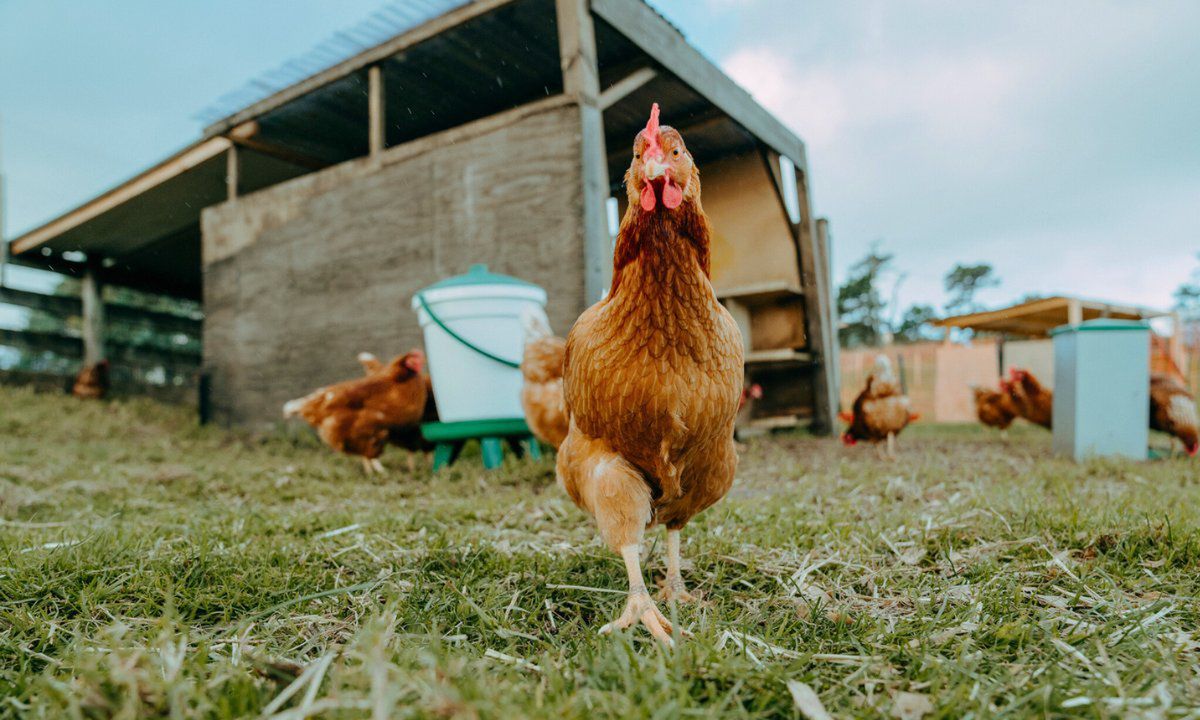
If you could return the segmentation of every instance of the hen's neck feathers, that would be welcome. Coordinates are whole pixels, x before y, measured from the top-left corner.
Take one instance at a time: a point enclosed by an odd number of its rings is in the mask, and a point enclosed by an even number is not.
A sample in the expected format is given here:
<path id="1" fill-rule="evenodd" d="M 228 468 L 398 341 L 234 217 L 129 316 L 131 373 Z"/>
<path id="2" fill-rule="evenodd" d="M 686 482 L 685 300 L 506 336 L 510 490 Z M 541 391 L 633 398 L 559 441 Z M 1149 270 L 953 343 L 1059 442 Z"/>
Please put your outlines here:
<path id="1" fill-rule="evenodd" d="M 708 224 L 698 200 L 688 199 L 676 210 L 643 211 L 636 204 L 632 204 L 623 219 L 614 250 L 614 274 L 609 296 L 616 296 L 623 285 L 631 285 L 626 289 L 640 294 L 652 286 L 686 295 L 694 283 L 692 270 L 698 267 L 706 278 L 710 278 L 710 233 Z"/>

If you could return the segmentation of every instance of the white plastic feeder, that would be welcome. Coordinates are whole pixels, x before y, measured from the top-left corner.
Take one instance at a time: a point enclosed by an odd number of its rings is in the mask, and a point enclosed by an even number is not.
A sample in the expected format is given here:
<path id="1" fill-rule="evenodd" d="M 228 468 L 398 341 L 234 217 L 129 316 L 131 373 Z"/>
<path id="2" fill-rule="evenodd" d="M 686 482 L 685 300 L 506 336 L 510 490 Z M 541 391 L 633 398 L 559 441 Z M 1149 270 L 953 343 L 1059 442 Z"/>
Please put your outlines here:
<path id="1" fill-rule="evenodd" d="M 542 288 L 513 277 L 489 272 L 486 265 L 476 264 L 465 274 L 445 279 L 417 292 L 411 301 L 424 335 L 434 393 L 441 423 L 520 418 L 524 416 L 520 401 L 522 378 L 519 368 L 524 344 L 522 313 L 534 312 L 545 318 L 546 291 Z"/>

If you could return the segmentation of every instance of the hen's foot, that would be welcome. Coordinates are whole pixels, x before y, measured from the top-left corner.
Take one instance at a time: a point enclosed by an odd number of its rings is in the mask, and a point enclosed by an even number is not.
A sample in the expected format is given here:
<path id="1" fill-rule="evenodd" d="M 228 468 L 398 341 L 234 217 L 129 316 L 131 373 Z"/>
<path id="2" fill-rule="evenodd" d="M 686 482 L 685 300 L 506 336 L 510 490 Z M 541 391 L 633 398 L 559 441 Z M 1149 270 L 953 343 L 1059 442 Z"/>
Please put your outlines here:
<path id="1" fill-rule="evenodd" d="M 672 602 L 685 603 L 700 602 L 704 596 L 700 591 L 690 592 L 685 583 L 681 577 L 671 577 L 669 576 L 659 582 L 660 590 L 658 594 L 658 599 L 664 602 Z"/>
<path id="2" fill-rule="evenodd" d="M 600 628 L 599 633 L 603 635 L 610 634 L 613 630 L 622 629 L 627 629 L 639 621 L 644 624 L 654 637 L 669 647 L 674 647 L 674 642 L 671 636 L 674 630 L 670 621 L 665 617 L 654 603 L 645 587 L 631 589 L 624 611 L 620 617 Z"/>

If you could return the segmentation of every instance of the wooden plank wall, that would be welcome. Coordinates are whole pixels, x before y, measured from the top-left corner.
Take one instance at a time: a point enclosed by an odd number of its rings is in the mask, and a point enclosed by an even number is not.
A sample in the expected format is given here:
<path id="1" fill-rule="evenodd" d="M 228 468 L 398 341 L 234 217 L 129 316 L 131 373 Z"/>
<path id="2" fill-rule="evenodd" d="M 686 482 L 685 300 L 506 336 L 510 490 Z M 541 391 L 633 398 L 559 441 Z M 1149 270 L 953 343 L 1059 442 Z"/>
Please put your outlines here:
<path id="1" fill-rule="evenodd" d="M 584 307 L 580 129 L 579 109 L 554 98 L 386 151 L 377 158 L 346 163 L 205 210 L 202 220 L 205 262 L 205 366 L 211 377 L 213 419 L 228 424 L 261 425 L 277 421 L 282 403 L 319 386 L 359 374 L 355 354 L 366 349 L 384 357 L 420 344 L 420 332 L 409 303 L 415 291 L 439 279 L 466 271 L 472 263 L 486 262 L 492 270 L 520 277 L 547 288 L 552 329 L 564 334 Z"/>

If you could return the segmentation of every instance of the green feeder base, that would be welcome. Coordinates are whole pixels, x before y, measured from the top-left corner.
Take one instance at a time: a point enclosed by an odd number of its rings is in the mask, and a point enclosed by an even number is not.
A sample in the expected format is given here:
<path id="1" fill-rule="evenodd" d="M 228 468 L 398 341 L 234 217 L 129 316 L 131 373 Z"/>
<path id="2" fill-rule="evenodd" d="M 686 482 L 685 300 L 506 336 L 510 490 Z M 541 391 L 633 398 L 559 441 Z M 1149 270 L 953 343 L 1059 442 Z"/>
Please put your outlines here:
<path id="1" fill-rule="evenodd" d="M 426 440 L 435 443 L 433 466 L 434 472 L 453 463 L 459 456 L 463 447 L 468 440 L 479 440 L 484 466 L 488 469 L 494 469 L 502 465 L 505 444 L 519 457 L 527 453 L 531 458 L 540 459 L 541 453 L 539 445 L 522 418 L 509 419 L 483 420 L 422 424 L 421 431 Z"/>

